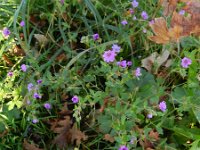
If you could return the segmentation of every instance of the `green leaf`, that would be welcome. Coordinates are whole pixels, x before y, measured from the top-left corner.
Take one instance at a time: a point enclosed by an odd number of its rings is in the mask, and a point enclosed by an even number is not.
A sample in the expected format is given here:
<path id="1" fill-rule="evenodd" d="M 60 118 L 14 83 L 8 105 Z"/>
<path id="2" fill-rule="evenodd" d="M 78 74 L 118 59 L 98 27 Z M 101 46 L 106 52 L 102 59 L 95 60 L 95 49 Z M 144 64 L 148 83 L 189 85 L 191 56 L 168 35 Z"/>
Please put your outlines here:
<path id="1" fill-rule="evenodd" d="M 197 106 L 193 106 L 192 109 L 196 118 L 199 123 L 200 123 L 200 108 L 199 110 L 200 106 L 197 108 Z"/>
<path id="2" fill-rule="evenodd" d="M 195 140 L 191 145 L 193 146 L 188 150 L 200 150 L 200 147 L 198 145 L 200 140 Z"/>

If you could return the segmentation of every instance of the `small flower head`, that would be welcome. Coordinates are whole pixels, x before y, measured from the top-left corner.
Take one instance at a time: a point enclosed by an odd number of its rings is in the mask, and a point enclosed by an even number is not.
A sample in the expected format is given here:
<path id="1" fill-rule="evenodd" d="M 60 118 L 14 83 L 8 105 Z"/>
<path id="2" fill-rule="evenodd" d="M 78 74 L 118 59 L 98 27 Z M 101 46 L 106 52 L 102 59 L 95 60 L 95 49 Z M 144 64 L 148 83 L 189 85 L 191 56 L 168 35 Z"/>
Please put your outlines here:
<path id="1" fill-rule="evenodd" d="M 4 37 L 6 38 L 11 34 L 10 30 L 6 27 L 5 27 L 2 32 Z"/>
<path id="2" fill-rule="evenodd" d="M 137 20 L 137 17 L 135 16 L 133 16 L 133 20 Z"/>
<path id="3" fill-rule="evenodd" d="M 47 110 L 51 109 L 51 104 L 49 103 L 45 103 L 44 106 Z"/>
<path id="4" fill-rule="evenodd" d="M 21 70 L 24 72 L 26 72 L 27 68 L 25 64 L 22 64 L 21 66 Z"/>
<path id="5" fill-rule="evenodd" d="M 34 93 L 33 98 L 37 99 L 41 99 L 41 95 L 37 94 L 39 93 Z"/>
<path id="6" fill-rule="evenodd" d="M 24 27 L 25 26 L 25 22 L 23 21 L 21 21 L 20 24 L 21 27 Z"/>
<path id="7" fill-rule="evenodd" d="M 148 18 L 148 15 L 144 10 L 141 14 L 142 18 L 145 20 L 149 19 Z"/>
<path id="8" fill-rule="evenodd" d="M 76 95 L 72 97 L 72 102 L 74 103 L 78 103 L 79 101 L 78 95 L 77 97 Z"/>
<path id="9" fill-rule="evenodd" d="M 127 61 L 125 60 L 121 60 L 123 61 L 117 62 L 117 66 L 118 65 L 123 68 L 126 68 L 127 66 Z"/>
<path id="10" fill-rule="evenodd" d="M 33 89 L 34 85 L 31 83 L 30 82 L 27 86 L 27 88 L 29 92 Z"/>
<path id="11" fill-rule="evenodd" d="M 31 120 L 33 121 L 31 122 L 35 124 L 39 122 L 39 120 L 35 118 L 36 119 Z"/>
<path id="12" fill-rule="evenodd" d="M 141 72 L 141 70 L 139 66 L 138 68 L 136 68 L 135 72 L 135 76 L 138 77 L 142 75 Z"/>
<path id="13" fill-rule="evenodd" d="M 113 44 L 112 49 L 114 51 L 117 53 L 119 53 L 121 48 L 118 44 Z"/>
<path id="14" fill-rule="evenodd" d="M 127 147 L 124 145 L 120 146 L 121 147 L 117 150 L 129 150 L 128 147 Z"/>
<path id="15" fill-rule="evenodd" d="M 143 29 L 143 33 L 147 33 L 147 30 L 145 29 Z"/>
<path id="16" fill-rule="evenodd" d="M 132 62 L 130 61 L 128 61 L 127 64 L 127 66 L 132 66 Z"/>
<path id="17" fill-rule="evenodd" d="M 99 34 L 97 33 L 93 35 L 93 40 L 96 41 L 99 39 Z"/>
<path id="18" fill-rule="evenodd" d="M 41 84 L 42 82 L 42 80 L 40 79 L 36 81 L 38 82 L 36 83 Z"/>
<path id="19" fill-rule="evenodd" d="M 131 7 L 129 10 L 130 14 L 134 14 L 134 11 Z"/>
<path id="20" fill-rule="evenodd" d="M 123 20 L 122 22 L 121 20 L 121 24 L 125 26 L 126 25 L 128 24 L 127 20 Z"/>
<path id="21" fill-rule="evenodd" d="M 166 103 L 167 102 L 163 101 L 159 103 L 159 107 L 161 111 L 165 112 L 167 108 Z"/>
<path id="22" fill-rule="evenodd" d="M 186 57 L 184 57 L 181 62 L 181 66 L 184 68 L 188 68 L 190 64 L 191 66 L 192 62 L 191 59 L 190 59 Z"/>
<path id="23" fill-rule="evenodd" d="M 9 71 L 11 72 L 8 72 L 8 76 L 12 77 L 13 76 L 13 72 Z"/>
<path id="24" fill-rule="evenodd" d="M 63 5 L 64 4 L 64 0 L 60 0 L 60 3 Z"/>
<path id="25" fill-rule="evenodd" d="M 26 102 L 27 105 L 30 105 L 31 103 L 30 99 L 29 101 L 28 99 Z"/>
<path id="26" fill-rule="evenodd" d="M 137 142 L 137 138 L 135 136 L 131 138 L 130 144 L 133 144 Z"/>
<path id="27" fill-rule="evenodd" d="M 151 119 L 152 117 L 153 119 L 153 115 L 154 114 L 151 113 L 147 114 L 147 118 Z"/>
<path id="28" fill-rule="evenodd" d="M 132 3 L 132 7 L 134 8 L 138 7 L 139 3 L 135 0 L 133 0 Z"/>
<path id="29" fill-rule="evenodd" d="M 115 51 L 111 50 L 107 50 L 109 51 L 105 51 L 103 55 L 103 58 L 105 62 L 110 63 L 108 62 L 113 62 L 115 59 L 116 54 Z"/>
<path id="30" fill-rule="evenodd" d="M 180 15 L 184 15 L 185 14 L 185 10 L 180 10 L 179 13 Z"/>

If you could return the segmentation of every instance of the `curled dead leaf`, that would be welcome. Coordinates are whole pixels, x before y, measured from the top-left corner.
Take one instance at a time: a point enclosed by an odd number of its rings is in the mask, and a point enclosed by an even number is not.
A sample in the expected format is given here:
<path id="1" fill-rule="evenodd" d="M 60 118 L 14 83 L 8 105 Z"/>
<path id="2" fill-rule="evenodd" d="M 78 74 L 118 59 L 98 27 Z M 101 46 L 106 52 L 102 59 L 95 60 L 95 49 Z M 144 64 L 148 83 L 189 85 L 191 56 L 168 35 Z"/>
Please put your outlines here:
<path id="1" fill-rule="evenodd" d="M 112 143 L 116 140 L 109 134 L 105 134 L 104 136 L 104 140 L 107 141 L 108 141 Z"/>
<path id="2" fill-rule="evenodd" d="M 37 145 L 33 143 L 33 144 L 28 143 L 26 139 L 24 139 L 23 145 L 23 149 L 26 150 L 44 150 L 39 148 L 37 147 L 39 146 L 35 146 Z"/>

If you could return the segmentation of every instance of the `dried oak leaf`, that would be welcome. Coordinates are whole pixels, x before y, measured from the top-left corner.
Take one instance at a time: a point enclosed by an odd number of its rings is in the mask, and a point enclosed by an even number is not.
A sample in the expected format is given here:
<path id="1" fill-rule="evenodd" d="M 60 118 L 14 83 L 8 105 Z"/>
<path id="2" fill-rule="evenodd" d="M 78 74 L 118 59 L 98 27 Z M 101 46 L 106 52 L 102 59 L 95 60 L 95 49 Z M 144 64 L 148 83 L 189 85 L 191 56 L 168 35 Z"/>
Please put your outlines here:
<path id="1" fill-rule="evenodd" d="M 44 150 L 39 148 L 37 148 L 39 147 L 34 144 L 32 144 L 28 143 L 26 139 L 24 139 L 23 145 L 23 149 L 26 150 Z"/>
<path id="2" fill-rule="evenodd" d="M 178 12 L 174 12 L 172 16 L 171 22 L 171 26 L 172 28 L 176 26 L 178 26 L 182 27 L 183 30 L 181 36 L 190 36 L 191 34 L 200 35 L 200 15 L 195 14 L 191 14 L 191 15 L 186 17 L 177 13 Z"/>
<path id="3" fill-rule="evenodd" d="M 193 14 L 200 14 L 200 1 L 198 0 L 191 0 L 189 1 L 188 1 L 186 5 L 183 9 L 187 12 Z"/>
<path id="4" fill-rule="evenodd" d="M 158 18 L 155 18 L 154 23 L 150 23 L 149 25 L 153 31 L 155 35 L 156 36 L 152 36 L 148 37 L 150 40 L 155 42 L 156 43 L 161 44 L 165 44 L 169 42 L 170 40 L 170 38 L 166 22 L 164 18 L 162 17 Z"/>
<path id="5" fill-rule="evenodd" d="M 51 129 L 54 133 L 58 133 L 58 135 L 54 138 L 53 143 L 54 144 L 58 145 L 58 147 L 62 149 L 62 148 L 66 148 L 67 144 L 70 143 L 71 136 L 69 131 L 71 127 L 72 122 L 69 116 L 65 116 L 64 119 L 60 120 L 58 119 L 51 123 Z"/>
<path id="6" fill-rule="evenodd" d="M 155 131 L 151 130 L 149 133 L 149 135 L 150 139 L 154 141 L 158 141 L 160 138 L 159 137 L 159 133 Z"/>
<path id="7" fill-rule="evenodd" d="M 109 134 L 105 134 L 104 136 L 104 140 L 107 141 L 108 141 L 112 143 L 115 141 L 114 137 L 113 137 Z"/>
<path id="8" fill-rule="evenodd" d="M 77 129 L 76 125 L 74 124 L 72 128 L 71 130 L 70 128 L 70 132 L 72 136 L 71 139 L 71 143 L 74 143 L 75 140 L 76 144 L 76 145 L 80 145 L 81 141 L 83 141 L 87 140 L 87 137 L 84 133 Z"/>
<path id="9" fill-rule="evenodd" d="M 179 0 L 160 0 L 160 2 L 159 2 L 163 7 L 164 8 L 163 15 L 166 16 L 167 16 L 173 13 L 173 12 L 176 8 L 178 1 Z"/>

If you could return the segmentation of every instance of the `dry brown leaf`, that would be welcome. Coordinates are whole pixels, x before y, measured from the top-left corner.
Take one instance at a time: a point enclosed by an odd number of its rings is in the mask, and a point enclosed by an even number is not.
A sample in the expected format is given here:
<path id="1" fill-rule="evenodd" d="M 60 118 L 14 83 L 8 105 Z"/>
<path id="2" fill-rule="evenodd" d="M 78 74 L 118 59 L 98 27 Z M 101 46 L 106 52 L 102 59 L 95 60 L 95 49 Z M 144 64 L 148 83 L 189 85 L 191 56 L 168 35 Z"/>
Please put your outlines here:
<path id="1" fill-rule="evenodd" d="M 3 53 L 2 57 L 5 62 L 10 66 L 13 66 L 13 64 L 11 60 L 4 54 Z"/>
<path id="2" fill-rule="evenodd" d="M 59 145 L 57 146 L 62 149 L 62 148 L 66 148 L 67 144 L 70 143 L 71 137 L 71 135 L 69 131 L 71 127 L 72 122 L 69 116 L 65 116 L 64 119 L 60 120 L 62 119 L 59 120 L 58 118 L 54 123 L 51 123 L 51 129 L 54 133 L 58 133 L 58 134 L 53 141 L 53 144 Z"/>
<path id="3" fill-rule="evenodd" d="M 160 0 L 160 4 L 162 5 L 164 9 L 163 14 L 165 16 L 167 16 L 173 13 L 173 12 L 176 8 L 178 1 L 179 0 Z"/>
<path id="4" fill-rule="evenodd" d="M 39 148 L 37 148 L 39 147 L 34 144 L 29 144 L 25 138 L 23 144 L 23 149 L 26 150 L 44 150 Z"/>
<path id="5" fill-rule="evenodd" d="M 155 35 L 156 36 L 153 36 L 149 37 L 149 39 L 159 44 L 165 44 L 169 42 L 170 41 L 170 37 L 168 31 L 167 25 L 165 19 L 162 17 L 158 18 L 155 18 L 154 23 L 150 23 L 149 25 L 153 31 Z"/>
<path id="6" fill-rule="evenodd" d="M 104 136 L 104 140 L 107 141 L 108 141 L 112 143 L 115 141 L 114 137 L 113 137 L 109 134 L 105 134 Z"/>
<path id="7" fill-rule="evenodd" d="M 155 52 L 153 53 L 149 56 L 143 59 L 142 60 L 142 67 L 146 68 L 149 72 L 151 72 L 153 65 L 158 54 L 159 53 Z"/>
<path id="8" fill-rule="evenodd" d="M 159 137 L 159 133 L 155 131 L 151 130 L 149 133 L 149 135 L 150 139 L 154 141 L 158 141 L 160 138 Z"/>
<path id="9" fill-rule="evenodd" d="M 172 41 L 180 42 L 179 41 L 179 40 L 183 33 L 183 27 L 176 25 L 174 27 L 169 29 L 169 36 L 170 36 Z"/>
<path id="10" fill-rule="evenodd" d="M 71 130 L 70 128 L 70 132 L 72 136 L 71 139 L 71 143 L 74 143 L 75 140 L 76 144 L 76 145 L 80 145 L 81 143 L 81 141 L 83 141 L 87 140 L 87 137 L 84 133 L 77 129 L 76 125 L 74 124 L 72 128 Z"/>
<path id="11" fill-rule="evenodd" d="M 171 53 L 167 50 L 162 50 L 164 51 L 160 54 L 159 54 L 156 52 L 153 53 L 149 56 L 143 59 L 142 60 L 142 67 L 146 68 L 149 72 L 151 72 L 154 64 L 156 64 L 157 69 L 161 66 L 165 64 L 165 61 L 166 63 L 170 54 Z"/>

